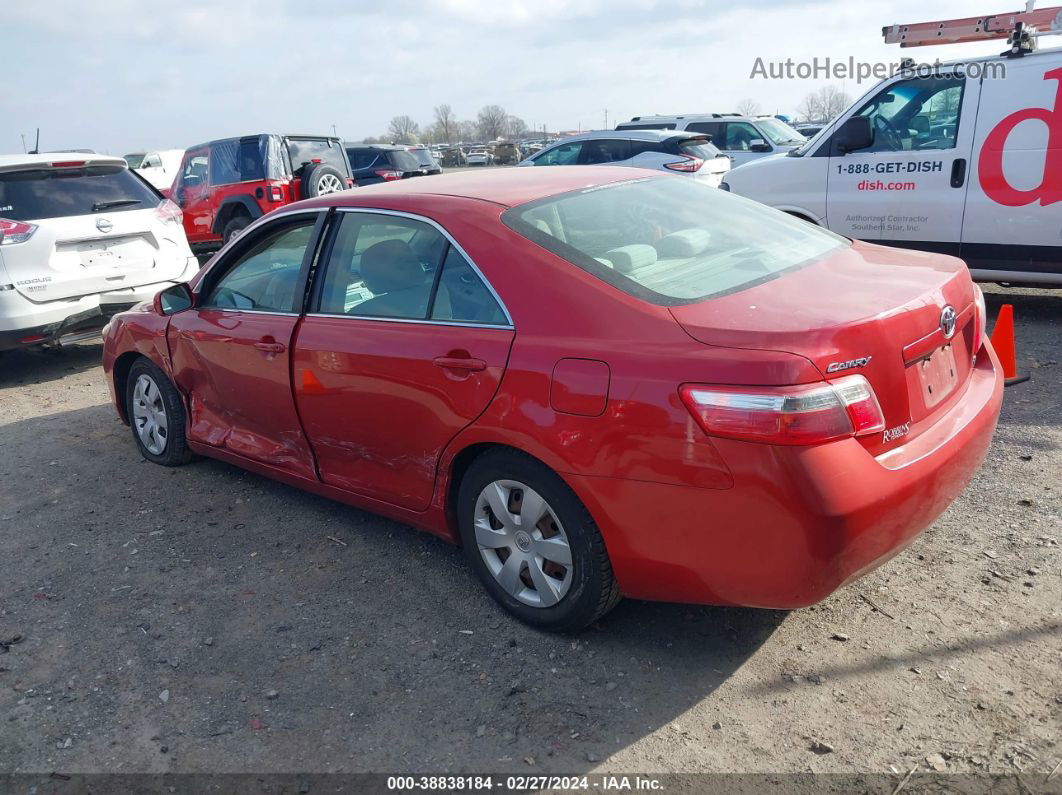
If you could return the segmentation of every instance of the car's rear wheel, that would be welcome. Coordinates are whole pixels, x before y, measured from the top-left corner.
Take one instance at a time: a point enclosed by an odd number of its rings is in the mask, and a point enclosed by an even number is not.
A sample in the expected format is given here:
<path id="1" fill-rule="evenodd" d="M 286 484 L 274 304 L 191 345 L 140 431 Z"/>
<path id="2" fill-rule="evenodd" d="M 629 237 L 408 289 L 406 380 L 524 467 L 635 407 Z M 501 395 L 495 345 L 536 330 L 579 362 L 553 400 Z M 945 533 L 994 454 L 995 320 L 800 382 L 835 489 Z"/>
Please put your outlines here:
<path id="1" fill-rule="evenodd" d="M 619 602 L 620 595 L 601 534 L 585 506 L 559 476 L 539 462 L 517 451 L 499 450 L 486 452 L 473 462 L 459 487 L 458 506 L 460 531 L 468 560 L 490 594 L 508 611 L 529 624 L 556 631 L 577 631 L 600 618 Z"/>
<path id="2" fill-rule="evenodd" d="M 347 188 L 343 175 L 336 169 L 330 166 L 318 163 L 313 163 L 305 167 L 302 178 L 302 190 L 304 198 L 311 198 L 341 191 Z"/>
<path id="3" fill-rule="evenodd" d="M 178 466 L 188 462 L 192 456 L 185 439 L 185 411 L 179 395 L 170 381 L 160 369 L 147 359 L 141 358 L 131 366 L 126 383 L 126 399 L 127 413 L 135 442 L 144 458 L 154 463 L 169 467 Z"/>
<path id="4" fill-rule="evenodd" d="M 223 242 L 227 244 L 232 239 L 237 236 L 247 227 L 251 224 L 252 220 L 249 216 L 240 214 L 236 216 L 228 221 L 225 225 L 222 234 Z"/>

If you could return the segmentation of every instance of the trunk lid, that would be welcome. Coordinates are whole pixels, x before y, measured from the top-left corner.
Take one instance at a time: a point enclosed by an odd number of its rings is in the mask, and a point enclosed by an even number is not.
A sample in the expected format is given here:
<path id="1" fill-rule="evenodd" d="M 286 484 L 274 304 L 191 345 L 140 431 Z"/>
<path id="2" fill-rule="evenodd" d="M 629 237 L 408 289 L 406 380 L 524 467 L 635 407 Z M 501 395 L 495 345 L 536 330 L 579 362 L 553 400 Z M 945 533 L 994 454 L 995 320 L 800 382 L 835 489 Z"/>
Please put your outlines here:
<path id="1" fill-rule="evenodd" d="M 972 370 L 976 317 L 972 282 L 964 263 L 952 257 L 857 242 L 830 257 L 761 284 L 720 297 L 670 309 L 674 317 L 693 338 L 708 345 L 789 352 L 809 359 L 826 380 L 859 373 L 872 384 L 885 416 L 886 432 L 862 438 L 863 443 L 875 454 L 917 436 L 957 399 Z M 942 329 L 942 314 L 948 306 L 955 311 L 954 331 L 949 338 Z"/>

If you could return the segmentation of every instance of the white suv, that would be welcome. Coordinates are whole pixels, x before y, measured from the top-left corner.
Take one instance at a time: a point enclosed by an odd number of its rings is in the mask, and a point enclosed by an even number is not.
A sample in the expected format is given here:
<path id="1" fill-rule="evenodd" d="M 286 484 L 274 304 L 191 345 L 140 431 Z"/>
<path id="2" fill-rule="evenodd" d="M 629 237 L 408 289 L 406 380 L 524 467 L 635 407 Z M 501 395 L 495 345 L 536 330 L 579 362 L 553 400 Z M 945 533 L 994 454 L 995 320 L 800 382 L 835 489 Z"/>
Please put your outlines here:
<path id="1" fill-rule="evenodd" d="M 770 116 L 744 116 L 734 113 L 713 113 L 670 116 L 641 116 L 617 125 L 616 130 L 642 130 L 661 129 L 701 133 L 711 136 L 711 143 L 730 157 L 735 168 L 748 162 L 773 154 L 785 153 L 805 143 L 806 137 L 781 120 Z"/>
<path id="2" fill-rule="evenodd" d="M 0 352 L 59 340 L 66 335 L 103 326 L 109 316 L 154 296 L 160 289 L 189 279 L 199 268 L 185 237 L 180 209 L 133 172 L 121 158 L 92 154 L 48 154 L 40 155 L 0 155 Z"/>

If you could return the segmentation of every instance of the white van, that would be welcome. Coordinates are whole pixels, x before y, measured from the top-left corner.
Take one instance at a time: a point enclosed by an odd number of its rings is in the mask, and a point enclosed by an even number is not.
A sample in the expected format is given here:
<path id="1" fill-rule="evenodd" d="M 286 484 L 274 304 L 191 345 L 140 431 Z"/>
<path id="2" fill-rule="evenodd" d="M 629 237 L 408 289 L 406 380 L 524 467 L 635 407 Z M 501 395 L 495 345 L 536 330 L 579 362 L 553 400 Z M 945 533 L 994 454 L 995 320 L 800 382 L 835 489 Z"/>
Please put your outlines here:
<path id="1" fill-rule="evenodd" d="M 124 158 L 131 169 L 135 170 L 158 190 L 168 190 L 172 185 L 185 153 L 184 149 L 172 149 L 125 154 Z"/>
<path id="2" fill-rule="evenodd" d="M 710 113 L 704 114 L 637 116 L 616 126 L 616 130 L 673 130 L 699 133 L 711 136 L 711 143 L 729 157 L 734 167 L 774 154 L 787 152 L 806 142 L 806 137 L 782 120 L 771 116 L 743 116 L 737 113 Z"/>
<path id="3" fill-rule="evenodd" d="M 737 168 L 728 175 L 724 187 L 845 235 L 878 243 L 946 253 L 962 257 L 978 280 L 1009 283 L 1062 284 L 1062 121 L 1062 48 L 954 62 L 929 69 L 907 62 L 898 74 L 882 81 L 803 146 L 786 155 L 767 158 Z"/>

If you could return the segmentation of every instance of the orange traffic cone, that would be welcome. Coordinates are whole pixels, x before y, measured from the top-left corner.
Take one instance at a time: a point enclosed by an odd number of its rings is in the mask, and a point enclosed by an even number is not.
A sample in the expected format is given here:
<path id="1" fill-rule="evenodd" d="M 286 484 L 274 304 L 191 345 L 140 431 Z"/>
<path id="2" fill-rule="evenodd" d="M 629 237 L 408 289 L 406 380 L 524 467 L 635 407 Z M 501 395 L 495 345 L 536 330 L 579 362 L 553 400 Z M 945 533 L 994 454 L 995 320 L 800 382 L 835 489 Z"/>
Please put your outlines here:
<path id="1" fill-rule="evenodd" d="M 1017 376 L 1013 306 L 1009 304 L 1003 304 L 1000 308 L 991 336 L 992 345 L 996 352 L 1004 372 L 1005 386 L 1011 386 L 1029 380 L 1029 376 Z"/>

